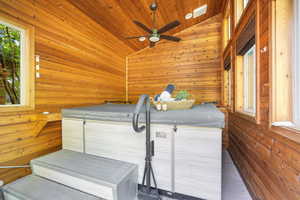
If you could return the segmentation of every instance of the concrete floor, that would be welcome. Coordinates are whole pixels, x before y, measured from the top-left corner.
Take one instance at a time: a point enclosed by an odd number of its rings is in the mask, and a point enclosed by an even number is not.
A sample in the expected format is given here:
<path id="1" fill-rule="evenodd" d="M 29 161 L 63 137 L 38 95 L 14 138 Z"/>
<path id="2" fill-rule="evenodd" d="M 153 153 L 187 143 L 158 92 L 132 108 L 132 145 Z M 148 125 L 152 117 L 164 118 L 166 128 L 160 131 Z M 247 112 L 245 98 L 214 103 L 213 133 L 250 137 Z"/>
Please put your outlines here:
<path id="1" fill-rule="evenodd" d="M 230 156 L 230 154 L 226 151 L 223 152 L 222 165 L 222 200 L 252 200 L 252 199 L 240 175 Z M 163 197 L 163 200 L 172 200 L 169 198 Z"/>
<path id="2" fill-rule="evenodd" d="M 252 200 L 252 199 L 240 175 L 230 156 L 230 154 L 226 151 L 223 152 L 222 173 L 222 200 Z"/>

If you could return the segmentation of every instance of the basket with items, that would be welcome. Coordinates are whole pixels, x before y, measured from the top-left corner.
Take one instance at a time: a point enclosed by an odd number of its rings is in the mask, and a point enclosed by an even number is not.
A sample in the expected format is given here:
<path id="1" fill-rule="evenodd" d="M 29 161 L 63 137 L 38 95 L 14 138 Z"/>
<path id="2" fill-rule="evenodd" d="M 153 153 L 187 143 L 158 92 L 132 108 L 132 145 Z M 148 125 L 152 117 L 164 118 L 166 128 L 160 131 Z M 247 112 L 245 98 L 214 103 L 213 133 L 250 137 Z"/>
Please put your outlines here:
<path id="1" fill-rule="evenodd" d="M 174 110 L 187 109 L 191 109 L 195 102 L 195 99 L 192 99 L 192 96 L 187 92 L 189 91 L 183 90 L 179 91 L 176 95 L 175 97 L 176 98 L 172 97 L 173 90 L 174 92 L 175 86 L 173 85 L 168 85 L 166 89 L 160 95 L 156 95 L 153 100 L 152 102 L 156 109 L 160 111 Z"/>

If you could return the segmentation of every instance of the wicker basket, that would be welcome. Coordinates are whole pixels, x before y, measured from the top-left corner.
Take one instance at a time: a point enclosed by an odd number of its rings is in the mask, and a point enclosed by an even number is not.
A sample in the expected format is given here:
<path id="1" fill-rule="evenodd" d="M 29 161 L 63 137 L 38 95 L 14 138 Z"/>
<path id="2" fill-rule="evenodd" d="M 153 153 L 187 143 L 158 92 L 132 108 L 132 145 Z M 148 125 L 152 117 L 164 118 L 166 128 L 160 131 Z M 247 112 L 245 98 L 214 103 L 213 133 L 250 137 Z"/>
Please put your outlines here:
<path id="1" fill-rule="evenodd" d="M 192 108 L 193 104 L 194 106 L 195 100 L 193 99 L 189 100 L 175 101 L 163 102 L 159 102 L 153 101 L 153 103 L 155 106 L 155 108 L 157 104 L 162 104 L 160 105 L 166 104 L 167 106 L 167 110 L 173 110 L 188 109 Z"/>

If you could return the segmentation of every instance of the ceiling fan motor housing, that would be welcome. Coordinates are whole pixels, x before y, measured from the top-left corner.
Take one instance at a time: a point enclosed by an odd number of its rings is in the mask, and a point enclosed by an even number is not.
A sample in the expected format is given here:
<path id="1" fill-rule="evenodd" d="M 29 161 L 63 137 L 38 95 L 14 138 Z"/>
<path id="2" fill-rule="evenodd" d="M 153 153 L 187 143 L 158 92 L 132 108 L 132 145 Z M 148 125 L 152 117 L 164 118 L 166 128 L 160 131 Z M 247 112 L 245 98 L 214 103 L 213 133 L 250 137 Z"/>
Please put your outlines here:
<path id="1" fill-rule="evenodd" d="M 158 34 L 158 30 L 157 29 L 153 29 L 153 33 L 150 35 L 149 40 L 152 42 L 158 42 L 160 39 L 160 35 Z"/>
<path id="2" fill-rule="evenodd" d="M 159 37 L 160 36 L 157 29 L 153 29 L 153 32 L 151 36 L 154 36 Z"/>

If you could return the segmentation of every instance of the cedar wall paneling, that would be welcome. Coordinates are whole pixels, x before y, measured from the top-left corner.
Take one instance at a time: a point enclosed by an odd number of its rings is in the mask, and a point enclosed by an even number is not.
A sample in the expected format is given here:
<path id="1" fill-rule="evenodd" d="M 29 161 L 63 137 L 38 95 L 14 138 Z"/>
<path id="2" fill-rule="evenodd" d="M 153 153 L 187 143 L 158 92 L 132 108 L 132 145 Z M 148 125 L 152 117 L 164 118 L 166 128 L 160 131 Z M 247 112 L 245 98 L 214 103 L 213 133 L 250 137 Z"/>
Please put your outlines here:
<path id="1" fill-rule="evenodd" d="M 31 24 L 35 26 L 35 54 L 40 55 L 41 78 L 37 79 L 35 84 L 36 88 L 35 107 L 35 111 L 28 113 L 11 113 L 1 114 L 0 119 L 0 165 L 13 165 L 27 164 L 29 160 L 35 157 L 61 148 L 61 121 L 48 123 L 37 138 L 34 132 L 37 123 L 29 118 L 22 121 L 24 114 L 36 114 L 45 111 L 59 113 L 61 108 L 94 104 L 98 104 L 106 100 L 124 100 L 125 96 L 125 59 L 128 54 L 133 53 L 130 49 L 98 24 L 92 20 L 67 1 L 63 0 L 59 1 L 37 0 L 0 0 L 0 11 Z M 8 170 L 0 169 L 0 178 L 7 182 L 12 181 L 29 173 L 28 169 L 14 169 Z M 15 116 L 17 121 L 7 119 Z"/>
<path id="2" fill-rule="evenodd" d="M 270 71 L 271 67 L 270 58 L 270 45 L 271 41 L 270 34 L 271 29 L 269 21 L 271 16 L 270 10 L 271 0 L 258 0 L 259 26 L 260 32 L 258 33 L 260 45 L 260 48 L 267 47 L 268 51 L 264 52 L 260 52 L 259 86 L 260 92 L 260 115 L 261 123 L 257 124 L 243 118 L 239 115 L 234 113 L 229 113 L 229 131 L 230 141 L 229 150 L 232 156 L 247 184 L 254 198 L 261 200 L 296 200 L 300 199 L 300 147 L 299 140 L 295 143 L 295 138 L 299 138 L 295 132 L 288 132 L 283 129 L 279 129 L 279 132 L 269 128 L 270 95 Z M 288 135 L 294 136 L 294 140 L 288 139 Z"/>
<path id="3" fill-rule="evenodd" d="M 136 101 L 139 95 L 144 94 L 154 95 L 162 92 L 167 84 L 171 83 L 175 84 L 177 90 L 187 90 L 196 98 L 197 102 L 212 101 L 216 101 L 220 102 L 221 94 L 221 69 L 220 65 L 221 37 L 221 16 L 218 15 L 178 33 L 175 35 L 183 39 L 180 43 L 163 41 L 154 48 L 147 48 L 128 57 L 128 96 L 130 101 Z"/>

